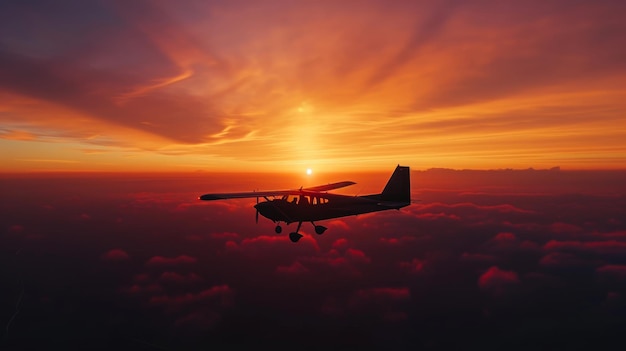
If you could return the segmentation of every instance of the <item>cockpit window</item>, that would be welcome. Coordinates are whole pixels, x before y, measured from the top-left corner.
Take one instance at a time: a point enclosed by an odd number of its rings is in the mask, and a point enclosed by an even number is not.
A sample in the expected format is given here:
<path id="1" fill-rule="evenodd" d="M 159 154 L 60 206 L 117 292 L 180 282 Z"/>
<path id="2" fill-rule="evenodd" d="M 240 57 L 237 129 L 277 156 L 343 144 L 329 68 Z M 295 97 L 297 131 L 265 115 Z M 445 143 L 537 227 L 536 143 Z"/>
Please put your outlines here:
<path id="1" fill-rule="evenodd" d="M 326 204 L 330 201 L 326 198 L 316 196 L 306 195 L 289 195 L 283 197 L 283 201 L 284 200 L 290 203 L 296 204 L 311 205 L 315 205 Z"/>
<path id="2" fill-rule="evenodd" d="M 300 198 L 298 204 L 305 205 L 306 205 L 310 204 L 308 196 L 300 195 Z"/>

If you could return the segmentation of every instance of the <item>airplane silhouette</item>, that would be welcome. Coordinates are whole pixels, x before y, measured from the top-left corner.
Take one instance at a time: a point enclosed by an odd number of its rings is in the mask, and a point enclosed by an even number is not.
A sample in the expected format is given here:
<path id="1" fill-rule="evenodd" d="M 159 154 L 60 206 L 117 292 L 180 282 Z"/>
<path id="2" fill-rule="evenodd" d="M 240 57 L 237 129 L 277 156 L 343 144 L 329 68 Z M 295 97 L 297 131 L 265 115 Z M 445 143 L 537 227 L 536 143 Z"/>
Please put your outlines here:
<path id="1" fill-rule="evenodd" d="M 291 242 L 297 242 L 303 236 L 298 233 L 303 222 L 311 222 L 314 227 L 316 234 L 321 235 L 326 231 L 326 227 L 314 224 L 315 221 L 324 220 L 392 209 L 399 209 L 410 205 L 410 172 L 409 167 L 398 165 L 381 193 L 361 196 L 352 196 L 328 193 L 328 191 L 352 185 L 357 183 L 350 181 L 346 181 L 313 187 L 288 190 L 230 193 L 218 193 L 201 195 L 198 199 L 206 201 L 239 198 L 251 198 L 256 197 L 256 222 L 258 223 L 258 213 L 278 224 L 274 231 L 281 234 L 282 230 L 280 222 L 290 223 L 299 222 L 296 231 L 289 234 Z M 259 202 L 259 197 L 263 198 L 267 201 Z"/>

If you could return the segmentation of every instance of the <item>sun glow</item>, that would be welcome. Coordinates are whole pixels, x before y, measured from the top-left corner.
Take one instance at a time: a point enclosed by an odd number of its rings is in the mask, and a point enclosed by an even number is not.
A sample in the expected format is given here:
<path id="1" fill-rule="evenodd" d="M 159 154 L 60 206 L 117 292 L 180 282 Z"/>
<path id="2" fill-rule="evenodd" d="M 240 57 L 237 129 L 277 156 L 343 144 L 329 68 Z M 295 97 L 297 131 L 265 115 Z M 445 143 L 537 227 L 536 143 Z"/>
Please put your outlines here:
<path id="1" fill-rule="evenodd" d="M 312 170 L 313 169 L 307 168 L 306 170 L 306 174 L 309 175 L 311 175 L 313 173 Z"/>
<path id="2" fill-rule="evenodd" d="M 286 170 L 312 182 L 332 172 L 375 171 L 386 172 L 391 165 L 406 164 L 418 168 L 490 169 L 513 168 L 625 169 L 626 161 L 626 124 L 621 123 L 626 106 L 622 41 L 615 33 L 626 31 L 626 22 L 615 16 L 623 12 L 604 2 L 581 2 L 567 11 L 526 11 L 525 2 L 511 2 L 511 6 L 487 7 L 508 26 L 473 15 L 481 5 L 455 6 L 445 3 L 408 1 L 385 7 L 382 0 L 366 1 L 357 11 L 342 2 L 264 2 L 241 0 L 245 6 L 225 6 L 206 1 L 165 2 L 140 2 L 143 5 L 85 6 L 79 16 L 57 19 L 63 11 L 46 14 L 46 22 L 29 15 L 28 7 L 11 7 L 11 17 L 23 19 L 2 25 L 2 69 L 12 73 L 0 81 L 0 172 L 86 171 L 247 172 Z M 289 4 L 285 20 L 275 21 L 275 4 Z M 33 40 L 46 31 L 64 36 L 62 41 Z M 59 61 L 30 57 L 30 52 L 73 58 Z M 80 21 L 95 16 L 102 21 Z M 54 24 L 65 21 L 61 29 Z"/>

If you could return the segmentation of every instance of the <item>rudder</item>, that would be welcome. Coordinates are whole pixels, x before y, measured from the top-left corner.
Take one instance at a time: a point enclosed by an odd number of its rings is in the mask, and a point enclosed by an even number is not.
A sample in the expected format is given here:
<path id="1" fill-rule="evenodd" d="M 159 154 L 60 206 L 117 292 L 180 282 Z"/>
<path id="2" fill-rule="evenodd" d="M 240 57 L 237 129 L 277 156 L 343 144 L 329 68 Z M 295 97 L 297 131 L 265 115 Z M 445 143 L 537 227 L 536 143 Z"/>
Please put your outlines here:
<path id="1" fill-rule="evenodd" d="M 395 170 L 391 177 L 387 183 L 383 191 L 380 195 L 380 200 L 402 202 L 410 203 L 410 168 L 407 166 L 402 166 L 398 165 Z"/>

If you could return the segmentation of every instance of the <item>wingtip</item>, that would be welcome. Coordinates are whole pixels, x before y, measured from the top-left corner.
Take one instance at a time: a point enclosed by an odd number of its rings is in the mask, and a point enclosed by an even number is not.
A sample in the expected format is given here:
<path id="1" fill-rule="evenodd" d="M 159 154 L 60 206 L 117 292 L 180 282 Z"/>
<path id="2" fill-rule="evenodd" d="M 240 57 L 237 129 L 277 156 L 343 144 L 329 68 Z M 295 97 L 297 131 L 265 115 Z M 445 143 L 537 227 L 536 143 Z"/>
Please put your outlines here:
<path id="1" fill-rule="evenodd" d="M 206 201 L 215 200 L 223 199 L 222 198 L 214 194 L 205 194 L 200 196 L 197 198 L 200 200 Z"/>

